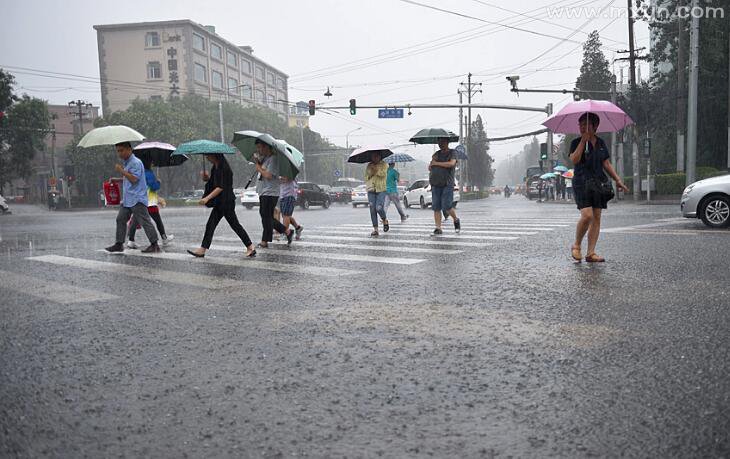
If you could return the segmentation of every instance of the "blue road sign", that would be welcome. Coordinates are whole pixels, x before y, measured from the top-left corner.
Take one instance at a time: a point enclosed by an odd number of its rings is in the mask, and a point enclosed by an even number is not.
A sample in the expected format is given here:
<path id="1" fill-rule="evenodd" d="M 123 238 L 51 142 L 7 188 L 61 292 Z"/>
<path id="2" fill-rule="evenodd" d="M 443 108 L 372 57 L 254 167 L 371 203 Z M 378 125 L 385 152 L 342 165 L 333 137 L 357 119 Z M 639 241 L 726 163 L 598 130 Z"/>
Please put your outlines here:
<path id="1" fill-rule="evenodd" d="M 340 177 L 341 175 L 341 174 L 340 170 L 335 170 L 334 172 L 334 176 L 336 177 Z"/>
<path id="2" fill-rule="evenodd" d="M 398 109 L 395 108 L 391 109 L 379 109 L 378 112 L 378 117 L 381 118 L 403 118 L 404 116 L 404 110 L 402 109 Z"/>

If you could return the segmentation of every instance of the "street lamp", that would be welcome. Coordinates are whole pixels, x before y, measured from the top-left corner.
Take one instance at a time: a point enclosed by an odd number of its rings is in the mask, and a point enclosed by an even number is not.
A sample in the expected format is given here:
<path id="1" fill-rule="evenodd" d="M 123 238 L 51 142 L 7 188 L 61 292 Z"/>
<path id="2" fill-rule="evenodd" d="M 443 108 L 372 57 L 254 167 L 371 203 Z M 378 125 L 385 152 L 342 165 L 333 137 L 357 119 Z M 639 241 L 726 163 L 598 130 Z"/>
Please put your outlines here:
<path id="1" fill-rule="evenodd" d="M 346 133 L 346 148 L 349 152 L 349 135 L 354 132 L 358 131 L 362 129 L 362 127 L 358 127 Z M 342 175 L 345 176 L 345 167 L 346 163 L 345 158 L 343 155 L 342 162 Z"/>

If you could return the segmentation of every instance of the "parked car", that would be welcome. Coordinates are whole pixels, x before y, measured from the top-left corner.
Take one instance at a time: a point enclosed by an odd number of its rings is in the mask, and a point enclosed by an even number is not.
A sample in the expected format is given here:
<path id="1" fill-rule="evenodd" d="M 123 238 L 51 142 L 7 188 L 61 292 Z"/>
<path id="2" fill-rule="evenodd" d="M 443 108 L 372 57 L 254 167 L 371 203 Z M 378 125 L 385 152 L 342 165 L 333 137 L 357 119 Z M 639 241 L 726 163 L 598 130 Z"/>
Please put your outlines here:
<path id="1" fill-rule="evenodd" d="M 708 227 L 718 228 L 730 226 L 730 175 L 724 175 L 722 176 L 709 178 L 695 182 L 686 187 L 681 198 L 681 210 L 684 217 L 689 218 L 700 218 Z"/>
<path id="2" fill-rule="evenodd" d="M 247 209 L 251 209 L 256 206 L 259 206 L 259 196 L 256 190 L 249 188 L 251 189 L 246 189 L 243 193 L 240 198 L 241 204 Z"/>
<path id="3" fill-rule="evenodd" d="M 331 201 L 330 195 L 326 192 L 317 184 L 309 182 L 298 182 L 298 194 L 296 203 L 303 209 L 309 209 L 310 205 L 321 206 L 326 209 L 329 208 Z"/>
<path id="4" fill-rule="evenodd" d="M 351 202 L 354 209 L 360 205 L 369 206 L 369 203 L 367 193 L 366 185 L 360 185 L 353 189 L 351 193 Z"/>
<path id="5" fill-rule="evenodd" d="M 204 194 L 204 190 L 202 189 L 197 189 L 199 190 L 194 190 L 185 201 L 185 203 L 196 203 L 201 199 L 202 199 Z"/>
<path id="6" fill-rule="evenodd" d="M 351 196 L 352 190 L 350 187 L 342 186 L 334 186 L 330 192 L 331 202 L 347 203 L 351 202 L 352 198 Z"/>
<path id="7" fill-rule="evenodd" d="M 412 184 L 408 188 L 403 197 L 403 203 L 406 208 L 417 205 L 424 209 L 432 204 L 432 200 L 431 187 L 428 179 L 422 179 L 416 181 Z M 458 182 L 456 182 L 454 186 L 454 196 L 453 200 L 455 208 L 460 200 L 460 194 Z"/>

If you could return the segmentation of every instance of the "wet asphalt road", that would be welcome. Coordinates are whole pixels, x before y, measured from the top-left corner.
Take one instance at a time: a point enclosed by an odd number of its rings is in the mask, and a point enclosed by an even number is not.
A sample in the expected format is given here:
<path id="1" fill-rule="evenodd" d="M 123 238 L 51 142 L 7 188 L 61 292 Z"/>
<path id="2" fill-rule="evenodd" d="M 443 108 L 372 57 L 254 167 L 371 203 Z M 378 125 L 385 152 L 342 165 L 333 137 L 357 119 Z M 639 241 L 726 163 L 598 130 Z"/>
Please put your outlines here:
<path id="1" fill-rule="evenodd" d="M 375 241 L 368 239 L 369 212 L 344 206 L 295 212 L 305 229 L 301 244 L 262 251 L 256 261 L 245 260 L 232 232 L 222 222 L 208 258 L 199 261 L 183 256 L 185 250 L 200 243 L 208 211 L 196 208 L 163 209 L 162 216 L 175 241 L 163 256 L 110 255 L 97 251 L 113 242 L 114 210 L 49 213 L 41 208 L 15 206 L 13 216 L 0 216 L 0 457 L 583 457 L 591 456 L 720 457 L 730 456 L 730 274 L 730 230 L 710 231 L 698 221 L 680 220 L 676 206 L 613 205 L 605 215 L 599 253 L 609 260 L 603 265 L 573 264 L 568 257 L 577 212 L 572 205 L 537 204 L 518 197 L 460 203 L 463 232 L 457 238 L 448 224 L 445 239 L 430 239 L 430 210 L 410 209 L 411 220 Z M 255 240 L 261 235 L 257 212 L 238 208 L 238 215 Z"/>

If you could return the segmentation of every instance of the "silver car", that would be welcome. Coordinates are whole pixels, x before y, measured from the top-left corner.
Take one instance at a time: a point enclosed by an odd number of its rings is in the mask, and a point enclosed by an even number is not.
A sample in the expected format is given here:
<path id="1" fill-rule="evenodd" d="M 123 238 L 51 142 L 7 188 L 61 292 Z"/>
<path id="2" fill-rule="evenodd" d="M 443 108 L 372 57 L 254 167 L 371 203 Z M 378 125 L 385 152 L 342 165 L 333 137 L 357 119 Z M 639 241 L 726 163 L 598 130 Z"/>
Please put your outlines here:
<path id="1" fill-rule="evenodd" d="M 730 226 L 730 174 L 717 177 L 713 177 L 693 183 L 686 187 L 683 193 L 681 201 L 681 208 L 683 216 L 687 218 L 700 218 L 706 225 L 714 228 L 718 228 Z"/>

